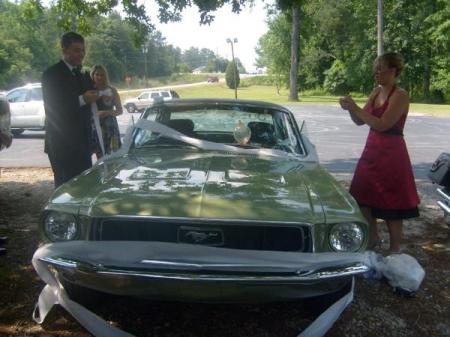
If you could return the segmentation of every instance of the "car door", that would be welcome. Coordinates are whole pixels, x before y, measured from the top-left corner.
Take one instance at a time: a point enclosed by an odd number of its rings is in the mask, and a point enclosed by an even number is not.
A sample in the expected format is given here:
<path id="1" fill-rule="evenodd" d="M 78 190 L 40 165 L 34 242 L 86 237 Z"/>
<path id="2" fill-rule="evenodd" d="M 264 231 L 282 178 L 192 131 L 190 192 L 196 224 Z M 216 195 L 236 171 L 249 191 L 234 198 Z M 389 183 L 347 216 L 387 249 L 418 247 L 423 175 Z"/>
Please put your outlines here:
<path id="1" fill-rule="evenodd" d="M 136 105 L 139 110 L 143 109 L 147 107 L 151 104 L 151 101 L 149 99 L 149 93 L 147 92 L 145 92 L 140 95 L 139 95 L 137 100 Z"/>
<path id="2" fill-rule="evenodd" d="M 162 90 L 161 95 L 164 101 L 168 100 L 172 100 L 170 99 L 172 98 L 169 91 L 163 91 Z"/>
<path id="3" fill-rule="evenodd" d="M 151 101 L 150 105 L 154 103 L 156 99 L 157 102 L 158 100 L 161 96 L 161 93 L 159 92 L 152 92 L 150 96 L 151 100 Z"/>
<path id="4" fill-rule="evenodd" d="M 11 119 L 11 128 L 22 128 L 27 126 L 26 123 L 27 118 L 26 115 L 26 103 L 28 102 L 30 94 L 30 90 L 27 88 L 18 88 L 14 89 L 7 94 L 7 98 L 10 105 Z"/>
<path id="5" fill-rule="evenodd" d="M 33 128 L 43 128 L 45 120 L 45 114 L 43 105 L 42 88 L 40 87 L 34 87 L 30 89 L 30 93 L 28 99 L 28 100 L 25 104 L 25 112 L 24 123 L 26 123 L 28 127 Z"/>

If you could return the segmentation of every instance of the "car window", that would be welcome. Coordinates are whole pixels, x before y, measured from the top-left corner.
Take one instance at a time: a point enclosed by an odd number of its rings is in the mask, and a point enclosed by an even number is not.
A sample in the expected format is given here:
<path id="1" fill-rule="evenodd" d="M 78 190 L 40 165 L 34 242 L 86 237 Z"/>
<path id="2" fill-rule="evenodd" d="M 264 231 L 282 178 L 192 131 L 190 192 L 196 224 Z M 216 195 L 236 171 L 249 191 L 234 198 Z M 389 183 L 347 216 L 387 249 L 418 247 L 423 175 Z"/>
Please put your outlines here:
<path id="1" fill-rule="evenodd" d="M 150 108 L 142 118 L 156 121 L 169 127 L 174 130 L 192 138 L 224 144 L 254 148 L 269 148 L 297 154 L 305 154 L 295 123 L 287 112 L 271 108 L 239 105 L 217 105 L 205 106 L 199 105 L 194 107 L 190 106 L 162 106 Z M 140 128 L 135 135 L 134 143 L 135 147 L 150 145 L 152 146 L 173 144 L 169 137 Z M 236 137 L 237 132 L 244 129 L 247 135 L 244 141 L 239 141 Z"/>
<path id="2" fill-rule="evenodd" d="M 43 100 L 42 93 L 42 89 L 40 88 L 33 88 L 31 91 L 31 98 L 29 98 L 33 101 L 41 101 Z"/>
<path id="3" fill-rule="evenodd" d="M 161 93 L 162 97 L 170 97 L 170 96 L 169 92 L 164 92 L 166 91 L 162 92 Z"/>
<path id="4" fill-rule="evenodd" d="M 7 95 L 8 101 L 12 103 L 25 102 L 28 100 L 29 94 L 29 90 L 27 89 L 18 89 L 11 92 Z"/>
<path id="5" fill-rule="evenodd" d="M 151 98 L 154 98 L 159 97 L 159 93 L 155 92 L 157 93 L 151 93 Z"/>
<path id="6" fill-rule="evenodd" d="M 143 93 L 137 97 L 140 99 L 148 99 L 149 95 L 148 93 Z"/>

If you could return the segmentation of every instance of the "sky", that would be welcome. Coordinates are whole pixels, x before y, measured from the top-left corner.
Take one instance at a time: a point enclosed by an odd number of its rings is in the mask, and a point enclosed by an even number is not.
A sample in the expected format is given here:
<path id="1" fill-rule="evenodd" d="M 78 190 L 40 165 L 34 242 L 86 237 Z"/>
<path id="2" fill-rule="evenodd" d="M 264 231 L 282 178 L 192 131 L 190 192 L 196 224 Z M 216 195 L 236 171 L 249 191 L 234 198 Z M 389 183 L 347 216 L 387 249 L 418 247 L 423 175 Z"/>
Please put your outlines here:
<path id="1" fill-rule="evenodd" d="M 231 6 L 227 5 L 215 13 L 215 20 L 209 25 L 199 25 L 200 17 L 196 7 L 189 8 L 183 11 L 183 20 L 179 22 L 164 24 L 160 24 L 156 16 L 151 14 L 156 12 L 154 5 L 150 5 L 148 13 L 156 27 L 166 39 L 167 43 L 185 50 L 191 47 L 203 48 L 207 48 L 224 58 L 231 59 L 231 48 L 230 44 L 226 42 L 226 38 L 237 38 L 238 42 L 234 44 L 234 51 L 235 57 L 240 59 L 247 71 L 255 71 L 254 61 L 256 57 L 255 48 L 260 37 L 267 32 L 265 4 L 260 0 L 256 0 L 253 8 L 246 8 L 239 14 L 232 13 Z"/>

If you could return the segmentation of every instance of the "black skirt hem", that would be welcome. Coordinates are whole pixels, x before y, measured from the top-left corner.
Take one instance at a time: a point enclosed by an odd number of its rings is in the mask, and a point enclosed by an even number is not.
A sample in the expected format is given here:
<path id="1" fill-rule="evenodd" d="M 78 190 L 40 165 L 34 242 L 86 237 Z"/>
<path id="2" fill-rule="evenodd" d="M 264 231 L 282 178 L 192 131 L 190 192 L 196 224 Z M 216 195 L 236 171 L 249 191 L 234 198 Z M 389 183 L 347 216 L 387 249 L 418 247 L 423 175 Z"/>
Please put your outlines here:
<path id="1" fill-rule="evenodd" d="M 405 209 L 383 209 L 372 207 L 367 205 L 359 204 L 360 208 L 367 208 L 371 210 L 371 213 L 374 218 L 385 220 L 398 220 L 414 218 L 421 216 L 417 207 Z"/>

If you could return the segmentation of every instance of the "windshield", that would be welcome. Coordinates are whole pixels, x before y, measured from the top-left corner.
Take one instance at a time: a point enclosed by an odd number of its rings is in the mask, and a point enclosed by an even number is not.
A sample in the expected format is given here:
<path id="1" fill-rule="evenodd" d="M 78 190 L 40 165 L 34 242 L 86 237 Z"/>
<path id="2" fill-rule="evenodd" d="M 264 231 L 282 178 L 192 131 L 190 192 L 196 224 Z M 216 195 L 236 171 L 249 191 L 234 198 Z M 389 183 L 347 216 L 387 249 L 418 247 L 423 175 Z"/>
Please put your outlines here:
<path id="1" fill-rule="evenodd" d="M 280 150 L 290 154 L 305 154 L 295 123 L 287 112 L 271 108 L 250 106 L 239 104 L 232 105 L 228 104 L 199 104 L 197 105 L 177 105 L 173 106 L 167 105 L 155 106 L 148 109 L 142 118 L 149 121 L 154 121 L 170 128 L 170 132 L 174 130 L 188 137 L 204 141 L 251 149 L 259 149 L 257 148 Z M 163 131 L 157 132 L 142 128 L 135 132 L 132 143 L 135 148 L 150 147 L 184 146 L 189 145 L 179 139 L 175 139 Z"/>

